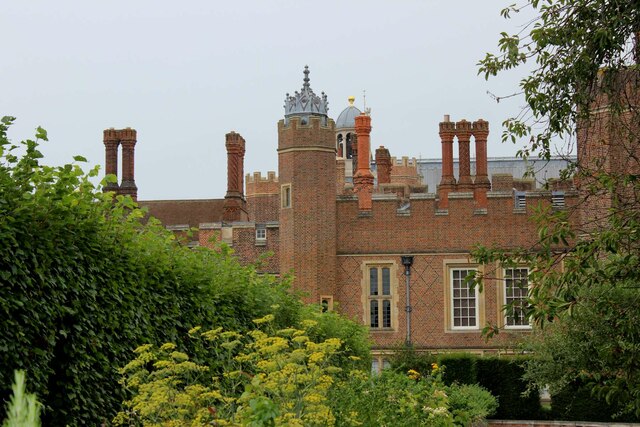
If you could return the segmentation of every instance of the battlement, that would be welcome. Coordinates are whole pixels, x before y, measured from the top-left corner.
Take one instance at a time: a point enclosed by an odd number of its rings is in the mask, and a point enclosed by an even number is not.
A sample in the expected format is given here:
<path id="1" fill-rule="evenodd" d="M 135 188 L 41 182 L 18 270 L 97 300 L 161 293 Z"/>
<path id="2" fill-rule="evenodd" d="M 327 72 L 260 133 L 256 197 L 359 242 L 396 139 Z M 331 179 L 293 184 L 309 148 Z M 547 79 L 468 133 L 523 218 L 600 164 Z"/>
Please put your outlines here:
<path id="1" fill-rule="evenodd" d="M 417 161 L 415 157 L 409 158 L 408 156 L 404 156 L 399 159 L 396 157 L 391 157 L 392 166 L 395 168 L 400 167 L 409 167 L 416 168 L 417 166 Z"/>
<path id="2" fill-rule="evenodd" d="M 419 175 L 417 166 L 418 166 L 417 160 L 415 157 L 411 158 L 404 156 L 401 158 L 391 157 L 391 166 L 390 178 L 391 184 L 413 186 L 418 186 L 422 184 L 422 177 Z"/>
<path id="3" fill-rule="evenodd" d="M 512 190 L 521 191 L 534 191 L 536 188 L 536 183 L 534 178 L 514 178 L 512 174 L 501 173 L 491 175 L 491 189 L 495 192 L 505 192 L 503 191 L 511 192 Z"/>
<path id="4" fill-rule="evenodd" d="M 333 131 L 335 128 L 335 124 L 334 120 L 325 116 L 313 115 L 299 117 L 297 116 L 286 117 L 285 119 L 281 119 L 278 123 L 278 130 L 291 129 L 325 129 Z"/>
<path id="5" fill-rule="evenodd" d="M 279 194 L 279 181 L 275 171 L 268 171 L 266 177 L 262 176 L 261 172 L 255 172 L 252 174 L 247 174 L 245 178 L 246 180 L 246 196 L 250 197 L 262 195 L 275 195 Z"/>
<path id="6" fill-rule="evenodd" d="M 531 188 L 528 180 L 516 180 L 514 181 L 527 181 L 526 185 L 518 185 L 507 188 L 488 191 L 487 196 L 487 207 L 478 206 L 473 191 L 461 192 L 452 192 L 448 194 L 449 203 L 446 209 L 441 208 L 439 197 L 436 193 L 427 193 L 425 187 L 413 187 L 390 184 L 385 184 L 372 195 L 373 204 L 371 214 L 363 216 L 357 208 L 357 196 L 350 194 L 343 194 L 336 197 L 338 205 L 338 215 L 342 218 L 354 217 L 359 221 L 365 221 L 369 218 L 377 218 L 381 221 L 385 221 L 386 227 L 402 226 L 394 223 L 393 217 L 408 217 L 430 221 L 437 217 L 445 216 L 468 219 L 473 217 L 512 218 L 526 216 L 530 209 L 539 204 L 546 204 L 551 206 L 555 209 L 563 209 L 576 203 L 578 192 L 573 188 L 562 190 L 553 189 L 547 190 Z M 501 174 L 511 178 L 511 183 L 514 179 L 509 174 Z"/>

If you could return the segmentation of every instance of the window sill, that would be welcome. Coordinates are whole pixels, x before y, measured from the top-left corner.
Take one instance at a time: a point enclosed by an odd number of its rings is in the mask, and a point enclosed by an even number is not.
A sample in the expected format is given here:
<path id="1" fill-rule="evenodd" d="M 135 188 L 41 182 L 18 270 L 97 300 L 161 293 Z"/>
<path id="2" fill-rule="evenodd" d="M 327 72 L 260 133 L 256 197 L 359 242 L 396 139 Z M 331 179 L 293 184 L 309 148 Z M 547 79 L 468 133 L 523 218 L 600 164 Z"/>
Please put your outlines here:
<path id="1" fill-rule="evenodd" d="M 454 329 L 448 328 L 445 333 L 452 333 L 456 334 L 465 333 L 477 333 L 482 332 L 480 328 L 459 328 Z"/>
<path id="2" fill-rule="evenodd" d="M 266 246 L 267 241 L 265 240 L 267 239 L 256 239 L 255 244 L 255 246 Z"/>

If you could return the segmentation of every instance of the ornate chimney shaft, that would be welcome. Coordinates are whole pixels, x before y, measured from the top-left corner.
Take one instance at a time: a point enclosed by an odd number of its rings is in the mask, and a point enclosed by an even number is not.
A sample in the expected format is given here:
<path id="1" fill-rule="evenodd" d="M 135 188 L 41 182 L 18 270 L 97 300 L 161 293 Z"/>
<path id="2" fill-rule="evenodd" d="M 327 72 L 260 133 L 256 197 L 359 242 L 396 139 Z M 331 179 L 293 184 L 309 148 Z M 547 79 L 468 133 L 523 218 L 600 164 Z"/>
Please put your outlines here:
<path id="1" fill-rule="evenodd" d="M 487 164 L 487 142 L 489 131 L 489 123 L 481 119 L 472 123 L 472 132 L 475 140 L 476 154 L 476 173 L 474 185 L 474 198 L 476 202 L 476 207 L 480 209 L 485 209 L 488 207 L 487 192 L 492 187 L 488 177 Z"/>
<path id="2" fill-rule="evenodd" d="M 120 193 L 124 195 L 130 195 L 135 200 L 137 200 L 137 188 L 134 177 L 135 150 L 135 146 L 137 141 L 137 133 L 135 129 L 127 128 L 119 131 L 120 137 L 120 141 L 122 148 L 122 181 L 120 185 Z"/>
<path id="3" fill-rule="evenodd" d="M 471 123 L 463 119 L 456 123 L 456 135 L 458 139 L 459 151 L 459 178 L 457 188 L 458 191 L 469 191 L 473 190 L 473 183 L 470 172 L 470 147 L 471 127 Z"/>
<path id="4" fill-rule="evenodd" d="M 120 142 L 117 129 L 111 128 L 105 130 L 103 139 L 105 147 L 105 174 L 110 175 L 115 175 L 117 178 L 118 170 L 118 149 Z M 113 191 L 117 192 L 119 188 L 118 182 L 111 183 L 108 183 L 104 188 L 105 191 Z"/>
<path id="5" fill-rule="evenodd" d="M 122 180 L 120 184 L 112 183 L 106 185 L 103 191 L 113 191 L 117 194 L 130 196 L 137 201 L 137 187 L 135 183 L 135 147 L 137 140 L 137 133 L 135 129 L 129 128 L 117 130 L 113 128 L 104 130 L 105 158 L 105 174 L 118 175 L 118 147 L 122 146 Z"/>
<path id="6" fill-rule="evenodd" d="M 444 121 L 439 124 L 439 133 L 442 145 L 442 176 L 440 184 L 438 187 L 439 203 L 439 207 L 442 209 L 448 209 L 448 194 L 455 190 L 456 181 L 454 177 L 453 166 L 453 140 L 455 136 L 455 123 L 451 122 L 449 115 L 445 115 Z"/>
<path id="7" fill-rule="evenodd" d="M 378 185 L 382 184 L 386 184 L 391 182 L 391 172 L 392 166 L 390 153 L 388 149 L 381 145 L 376 151 L 375 155 L 377 171 Z"/>
<path id="8" fill-rule="evenodd" d="M 240 134 L 232 131 L 226 135 L 227 163 L 227 170 L 228 174 L 227 183 L 227 192 L 225 198 L 224 205 L 223 220 L 229 222 L 242 220 L 244 212 L 246 216 L 246 204 L 243 192 L 244 182 L 244 167 L 245 141 Z"/>
<path id="9" fill-rule="evenodd" d="M 368 211 L 372 210 L 373 175 L 371 174 L 369 161 L 370 155 L 370 145 L 371 117 L 367 115 L 363 114 L 355 118 L 355 124 L 358 146 L 357 171 L 354 176 L 354 191 L 358 197 L 359 209 L 362 211 Z"/>

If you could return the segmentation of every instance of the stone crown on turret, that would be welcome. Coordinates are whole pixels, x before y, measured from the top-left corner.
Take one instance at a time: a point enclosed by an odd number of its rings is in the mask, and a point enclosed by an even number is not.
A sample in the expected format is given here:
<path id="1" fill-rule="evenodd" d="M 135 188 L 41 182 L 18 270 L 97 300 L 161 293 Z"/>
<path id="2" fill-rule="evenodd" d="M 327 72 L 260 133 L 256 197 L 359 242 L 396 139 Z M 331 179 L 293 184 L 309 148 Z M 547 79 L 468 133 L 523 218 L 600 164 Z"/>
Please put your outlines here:
<path id="1" fill-rule="evenodd" d="M 320 96 L 319 96 L 314 93 L 309 84 L 309 70 L 308 66 L 305 66 L 304 73 L 303 86 L 300 92 L 296 91 L 294 95 L 286 94 L 285 102 L 284 106 L 285 110 L 285 118 L 292 116 L 307 116 L 311 115 L 320 116 L 328 116 L 328 105 L 327 96 L 323 91 Z"/>

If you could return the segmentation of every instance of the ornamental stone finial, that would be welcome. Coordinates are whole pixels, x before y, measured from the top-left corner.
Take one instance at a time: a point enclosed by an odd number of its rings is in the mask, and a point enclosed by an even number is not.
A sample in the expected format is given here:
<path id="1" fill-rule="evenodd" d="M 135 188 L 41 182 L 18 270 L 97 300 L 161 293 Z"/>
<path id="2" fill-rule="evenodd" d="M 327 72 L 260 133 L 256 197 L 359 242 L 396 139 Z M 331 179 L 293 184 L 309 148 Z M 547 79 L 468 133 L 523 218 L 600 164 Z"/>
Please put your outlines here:
<path id="1" fill-rule="evenodd" d="M 328 112 L 328 105 L 327 96 L 323 91 L 320 96 L 319 96 L 314 93 L 310 86 L 309 67 L 305 65 L 303 84 L 302 88 L 300 92 L 296 91 L 294 95 L 286 94 L 284 107 L 285 109 L 285 117 L 294 116 L 307 116 L 311 115 L 322 116 L 327 116 Z"/>

